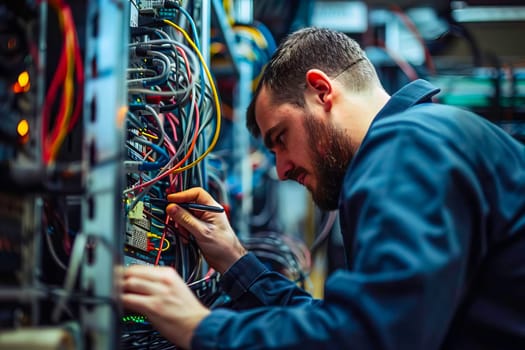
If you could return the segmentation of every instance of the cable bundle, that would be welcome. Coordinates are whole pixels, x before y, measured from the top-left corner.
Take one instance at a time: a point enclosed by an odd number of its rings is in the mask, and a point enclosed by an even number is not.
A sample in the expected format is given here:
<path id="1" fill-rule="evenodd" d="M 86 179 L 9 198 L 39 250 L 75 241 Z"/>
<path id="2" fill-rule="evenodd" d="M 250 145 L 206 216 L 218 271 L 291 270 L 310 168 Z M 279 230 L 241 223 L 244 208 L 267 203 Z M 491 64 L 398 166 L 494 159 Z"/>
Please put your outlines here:
<path id="1" fill-rule="evenodd" d="M 129 46 L 130 63 L 127 73 L 129 108 L 127 115 L 127 134 L 126 141 L 127 159 L 124 163 L 127 174 L 127 188 L 123 191 L 127 220 L 125 263 L 127 258 L 130 263 L 143 263 L 173 266 L 187 283 L 197 290 L 210 290 L 215 288 L 204 287 L 211 280 L 203 276 L 203 259 L 195 243 L 176 229 L 170 219 L 165 213 L 165 199 L 167 194 L 198 186 L 206 187 L 208 180 L 206 165 L 202 161 L 211 151 L 217 142 L 220 131 L 221 121 L 219 99 L 215 85 L 201 52 L 194 21 L 184 8 L 176 6 L 177 12 L 185 18 L 192 32 L 192 37 L 179 25 L 168 19 L 162 19 L 157 15 L 152 19 L 145 18 L 146 25 L 131 29 L 131 42 Z M 184 42 L 178 39 L 180 35 Z"/>
<path id="2" fill-rule="evenodd" d="M 252 252 L 262 261 L 268 264 L 270 269 L 278 272 L 286 276 L 291 280 L 302 283 L 306 279 L 311 267 L 310 253 L 305 244 L 297 238 L 289 235 L 263 231 L 255 233 L 243 239 L 242 243 L 246 249 Z"/>
<path id="3" fill-rule="evenodd" d="M 70 7 L 62 0 L 51 0 L 47 2 L 56 12 L 62 33 L 63 44 L 57 68 L 46 95 L 42 115 L 42 146 L 42 159 L 45 165 L 54 162 L 62 144 L 67 134 L 72 130 L 79 118 L 83 100 L 84 73 L 82 59 L 78 42 L 77 34 Z M 53 120 L 53 127 L 50 129 L 51 115 L 56 105 L 57 111 L 56 117 Z M 57 102 L 57 93 L 61 87 L 61 97 L 59 102 Z M 78 89 L 75 93 L 75 85 Z"/>

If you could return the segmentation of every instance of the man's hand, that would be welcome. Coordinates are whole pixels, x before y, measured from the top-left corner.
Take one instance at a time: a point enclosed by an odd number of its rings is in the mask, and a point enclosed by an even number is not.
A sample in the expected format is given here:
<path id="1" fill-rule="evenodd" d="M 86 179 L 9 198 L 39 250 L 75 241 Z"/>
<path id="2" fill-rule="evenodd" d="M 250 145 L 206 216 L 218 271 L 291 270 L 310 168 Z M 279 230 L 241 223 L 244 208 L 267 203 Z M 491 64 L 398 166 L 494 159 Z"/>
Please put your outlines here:
<path id="1" fill-rule="evenodd" d="M 240 258 L 247 253 L 244 249 L 230 225 L 225 213 L 218 213 L 198 211 L 186 210 L 175 204 L 169 204 L 166 209 L 167 214 L 177 223 L 179 229 L 183 229 L 190 233 L 194 238 L 209 265 L 219 272 L 223 273 Z M 201 188 L 192 188 L 188 190 L 168 195 L 168 200 L 173 203 L 180 203 L 189 202 L 217 206 L 218 204 L 206 191 Z"/>
<path id="2" fill-rule="evenodd" d="M 194 331 L 198 325 L 210 312 L 197 299 L 182 279 L 173 268 L 169 267 L 134 265 L 123 270 L 120 280 L 122 291 L 121 298 L 124 308 L 145 315 L 156 329 L 168 340 L 182 348 L 189 349 Z"/>

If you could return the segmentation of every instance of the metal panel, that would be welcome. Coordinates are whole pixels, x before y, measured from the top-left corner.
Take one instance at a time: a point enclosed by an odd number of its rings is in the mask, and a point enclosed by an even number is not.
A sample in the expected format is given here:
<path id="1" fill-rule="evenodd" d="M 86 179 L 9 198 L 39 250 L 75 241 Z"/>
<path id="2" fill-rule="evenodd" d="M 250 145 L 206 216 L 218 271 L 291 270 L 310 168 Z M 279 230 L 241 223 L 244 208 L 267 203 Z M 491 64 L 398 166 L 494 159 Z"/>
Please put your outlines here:
<path id="1" fill-rule="evenodd" d="M 119 316 L 114 279 L 114 267 L 121 262 L 122 248 L 123 216 L 121 206 L 121 196 L 124 176 L 122 167 L 123 143 L 123 125 L 127 109 L 126 69 L 128 64 L 129 18 L 129 1 L 119 1 L 99 0 L 89 2 L 88 9 L 86 49 L 86 78 L 84 112 L 84 165 L 87 171 L 86 182 L 86 194 L 83 198 L 82 209 L 82 234 L 84 238 L 75 243 L 85 245 L 79 251 L 81 256 L 72 256 L 71 259 L 81 259 L 81 287 L 84 293 L 100 301 L 82 309 L 81 320 L 87 349 L 118 349 L 119 334 L 118 330 Z"/>

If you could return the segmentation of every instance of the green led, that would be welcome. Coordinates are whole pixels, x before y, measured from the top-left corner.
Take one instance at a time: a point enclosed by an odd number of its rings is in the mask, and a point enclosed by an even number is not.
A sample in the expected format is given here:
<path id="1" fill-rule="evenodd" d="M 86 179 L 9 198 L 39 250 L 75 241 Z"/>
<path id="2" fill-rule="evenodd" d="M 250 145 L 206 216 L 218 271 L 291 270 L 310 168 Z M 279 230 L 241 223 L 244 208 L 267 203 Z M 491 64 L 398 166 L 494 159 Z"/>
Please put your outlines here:
<path id="1" fill-rule="evenodd" d="M 122 321 L 125 322 L 130 323 L 128 322 L 137 323 L 144 323 L 146 322 L 146 318 L 145 316 L 137 315 L 127 315 L 129 316 L 124 316 L 122 317 Z"/>

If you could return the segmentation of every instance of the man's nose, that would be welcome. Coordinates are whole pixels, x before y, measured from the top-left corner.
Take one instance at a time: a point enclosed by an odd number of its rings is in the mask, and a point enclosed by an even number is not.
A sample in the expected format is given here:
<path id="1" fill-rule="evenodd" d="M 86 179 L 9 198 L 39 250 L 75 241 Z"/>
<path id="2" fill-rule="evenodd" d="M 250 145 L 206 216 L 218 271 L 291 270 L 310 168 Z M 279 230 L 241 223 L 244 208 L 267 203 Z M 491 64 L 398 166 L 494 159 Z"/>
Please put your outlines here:
<path id="1" fill-rule="evenodd" d="M 275 161 L 278 178 L 282 181 L 287 180 L 289 172 L 293 169 L 293 165 L 291 161 L 286 157 L 285 156 L 276 154 L 275 157 Z"/>

